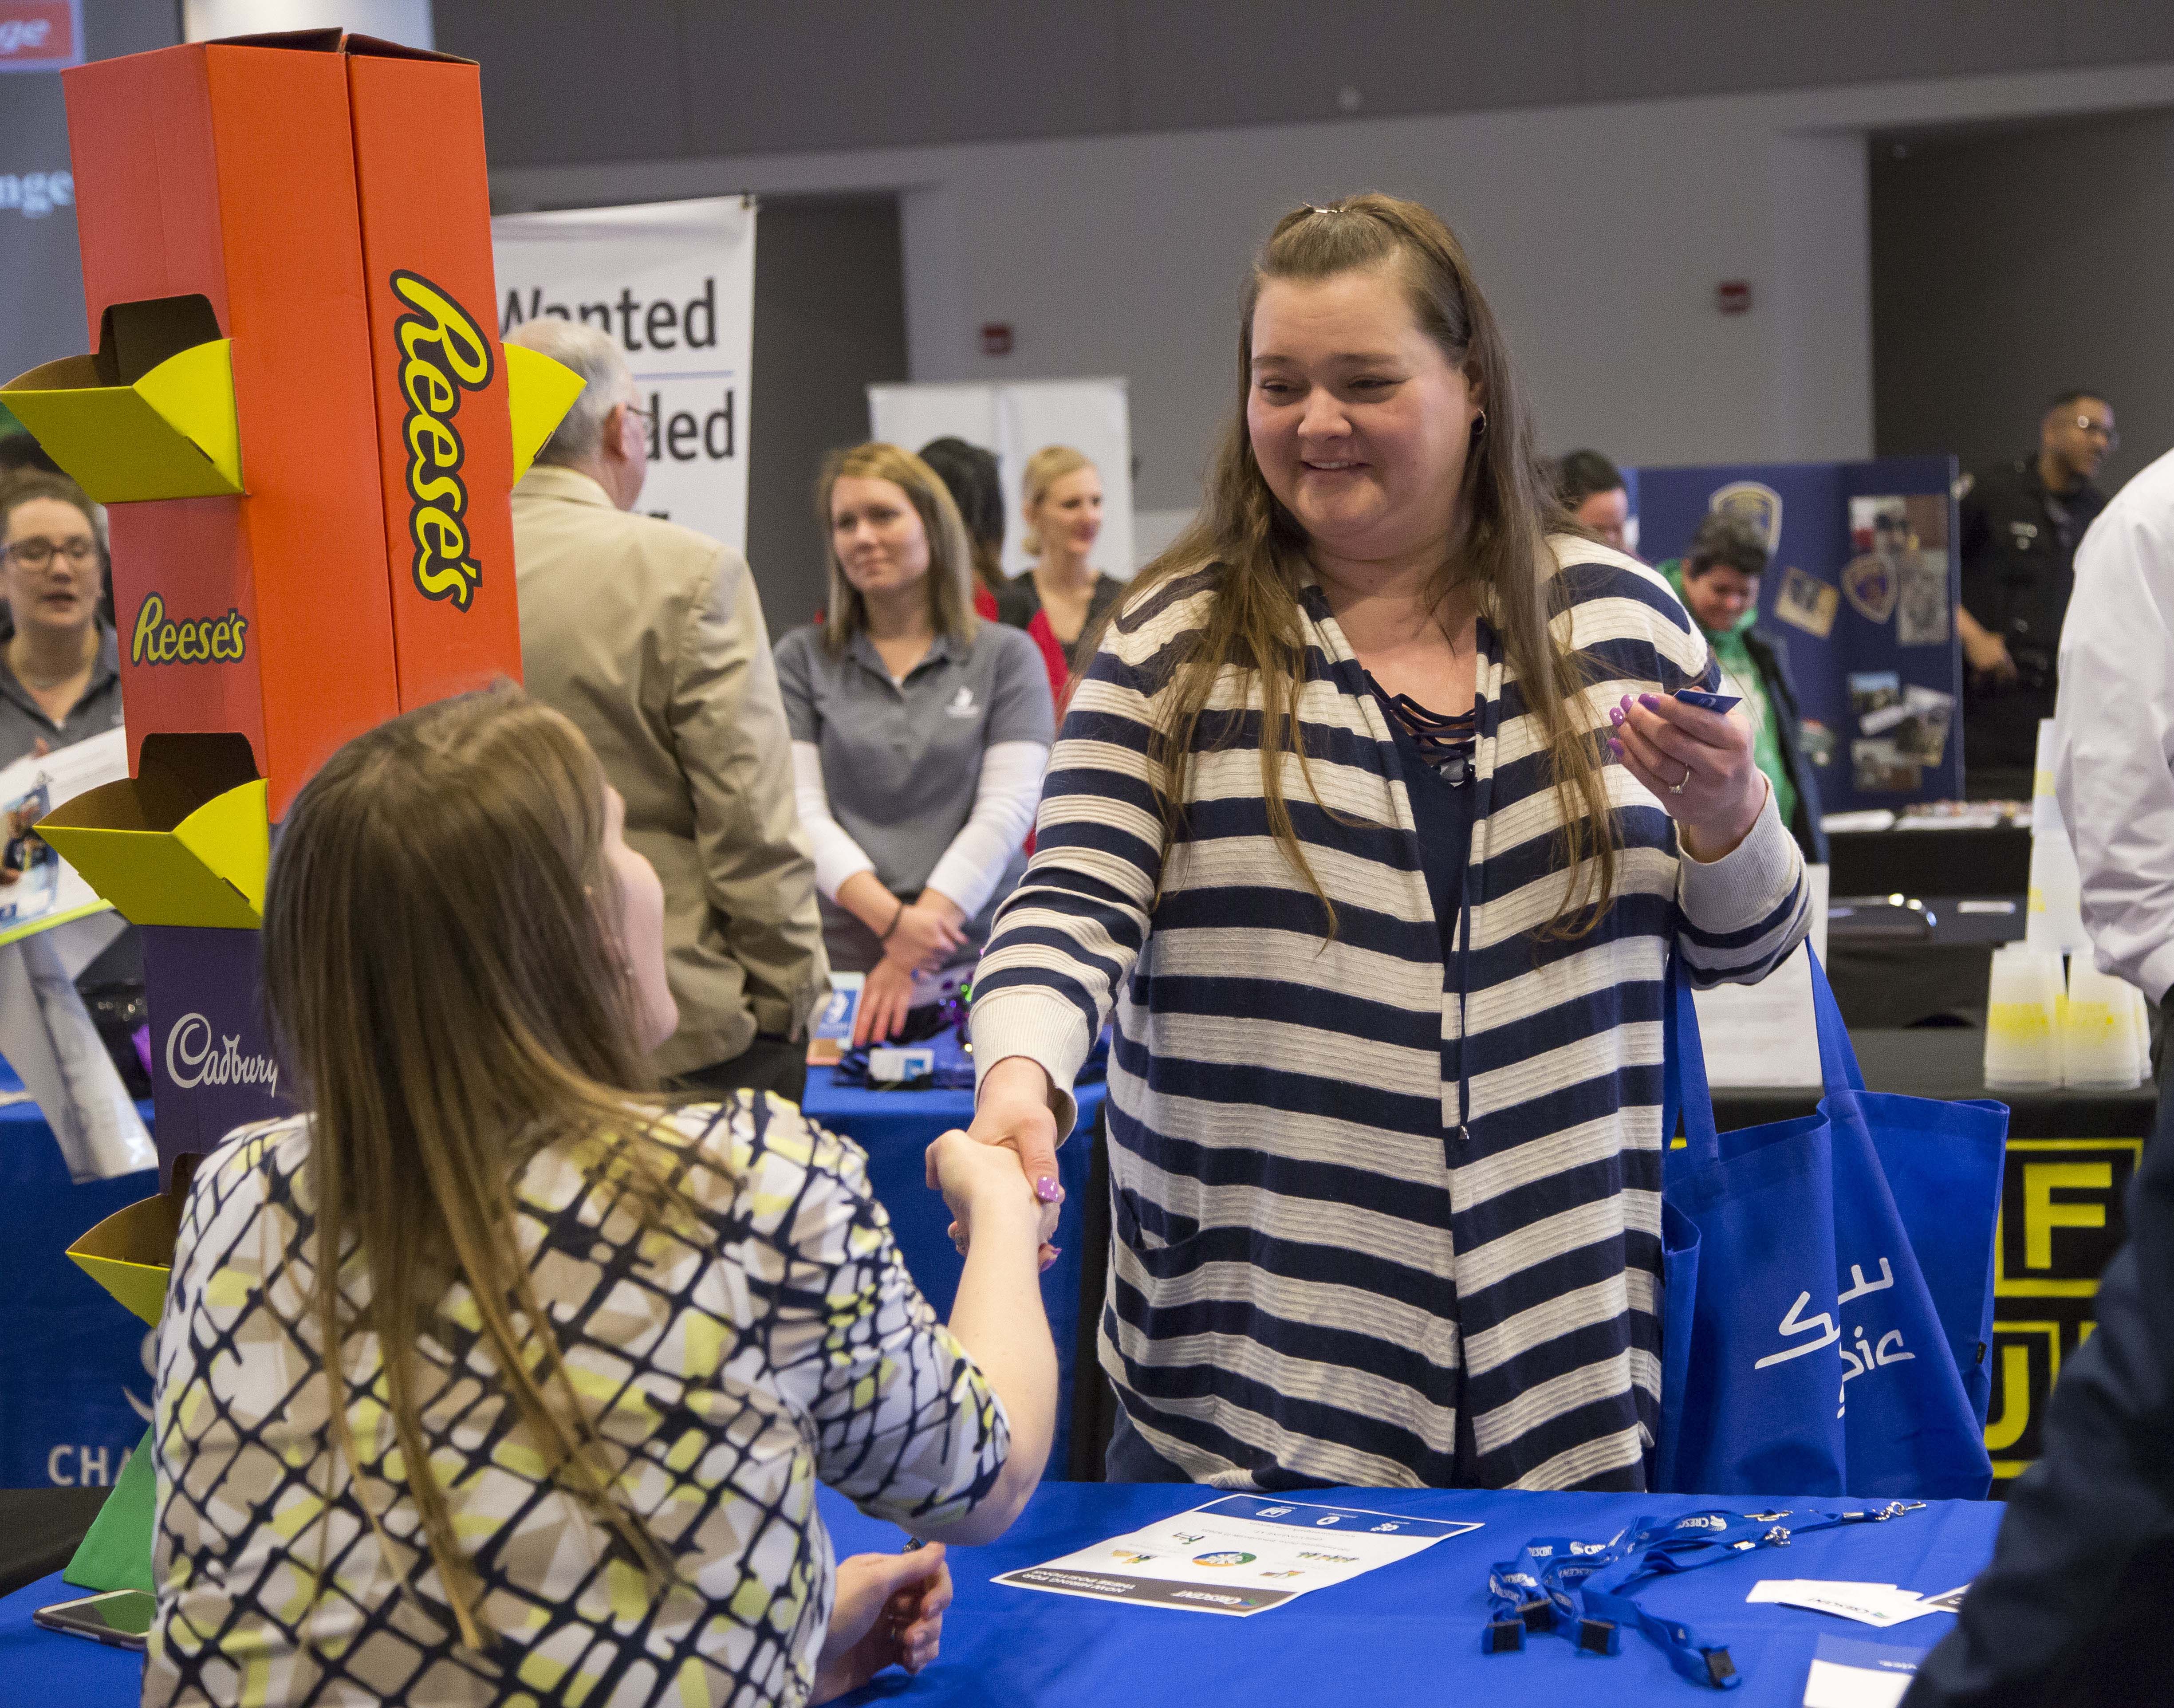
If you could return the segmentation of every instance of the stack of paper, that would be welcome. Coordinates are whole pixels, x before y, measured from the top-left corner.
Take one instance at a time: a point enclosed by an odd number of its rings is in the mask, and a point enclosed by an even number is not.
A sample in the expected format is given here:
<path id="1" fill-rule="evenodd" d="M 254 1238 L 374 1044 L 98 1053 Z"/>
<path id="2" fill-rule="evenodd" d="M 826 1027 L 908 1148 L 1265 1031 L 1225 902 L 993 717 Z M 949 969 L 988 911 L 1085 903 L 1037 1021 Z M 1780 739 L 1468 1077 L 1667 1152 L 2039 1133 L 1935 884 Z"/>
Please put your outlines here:
<path id="1" fill-rule="evenodd" d="M 1778 1603 L 1827 1613 L 1883 1628 L 1936 1613 L 1954 1613 L 1958 1609 L 1966 1585 L 1928 1597 L 1893 1585 L 1843 1581 L 1793 1580 L 1763 1580 L 1757 1582 L 1745 1599 L 1749 1603 Z"/>
<path id="2" fill-rule="evenodd" d="M 1885 1646 L 1823 1635 L 1819 1639 L 1815 1657 L 1811 1664 L 1803 1699 L 1804 1708 L 1898 1708 L 1927 1651 Z"/>

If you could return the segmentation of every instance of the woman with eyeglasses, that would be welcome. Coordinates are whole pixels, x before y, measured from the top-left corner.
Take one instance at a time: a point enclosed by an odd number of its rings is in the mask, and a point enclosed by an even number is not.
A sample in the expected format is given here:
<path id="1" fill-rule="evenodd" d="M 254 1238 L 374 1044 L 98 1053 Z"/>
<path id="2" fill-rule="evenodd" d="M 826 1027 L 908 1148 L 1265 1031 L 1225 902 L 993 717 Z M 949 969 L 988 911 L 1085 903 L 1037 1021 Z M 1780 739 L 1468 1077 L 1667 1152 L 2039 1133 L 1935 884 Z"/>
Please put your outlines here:
<path id="1" fill-rule="evenodd" d="M 113 914 L 96 914 L 0 945 L 0 1047 L 45 1111 L 72 1177 L 79 1183 L 138 1170 L 155 1160 L 127 1088 L 143 1059 L 131 1037 L 143 976 L 137 935 Z M 116 635 L 100 614 L 105 562 L 96 506 L 74 482 L 57 473 L 27 468 L 0 478 L 0 767 L 120 729 L 123 718 Z M 17 806 L 0 821 L 0 900 L 24 878 L 44 851 L 30 828 L 41 812 Z M 105 1008 L 107 1051 L 81 992 L 89 990 Z"/>
<path id="2" fill-rule="evenodd" d="M 0 593 L 7 606 L 0 632 L 0 765 L 75 743 L 121 725 L 122 716 L 116 635 L 100 618 L 104 565 L 95 506 L 77 484 L 64 475 L 28 470 L 0 484 Z"/>

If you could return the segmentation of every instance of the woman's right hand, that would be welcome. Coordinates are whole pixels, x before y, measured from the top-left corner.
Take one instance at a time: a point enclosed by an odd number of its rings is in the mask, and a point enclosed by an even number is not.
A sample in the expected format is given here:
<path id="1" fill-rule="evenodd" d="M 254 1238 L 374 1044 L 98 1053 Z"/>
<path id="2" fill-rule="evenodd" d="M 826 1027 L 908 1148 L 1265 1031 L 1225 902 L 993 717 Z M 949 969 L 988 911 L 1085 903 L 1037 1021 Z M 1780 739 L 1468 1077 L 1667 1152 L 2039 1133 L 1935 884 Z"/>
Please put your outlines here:
<path id="1" fill-rule="evenodd" d="M 852 1040 L 853 1047 L 886 1043 L 898 1035 L 911 1009 L 913 987 L 912 970 L 888 957 L 866 975 Z"/>
<path id="2" fill-rule="evenodd" d="M 908 970 L 934 970 L 941 967 L 965 941 L 964 933 L 932 907 L 917 902 L 904 905 L 883 945 L 885 958 L 900 963 Z"/>
<path id="3" fill-rule="evenodd" d="M 968 1136 L 983 1146 L 1010 1152 L 1019 1170 L 1031 1186 L 1042 1208 L 1041 1259 L 1045 1269 L 1057 1256 L 1057 1248 L 1049 1243 L 1055 1233 L 1063 1193 L 1059 1180 L 1056 1118 L 1050 1106 L 1051 1079 L 1046 1069 L 1029 1057 L 1010 1057 L 996 1062 L 983 1077 Z M 963 1230 L 955 1229 L 955 1242 L 961 1240 Z"/>
<path id="4" fill-rule="evenodd" d="M 999 1226 L 1014 1224 L 1021 1240 L 1040 1241 L 1042 1209 L 1038 1195 L 1020 1175 L 1014 1159 L 994 1147 L 975 1142 L 965 1132 L 954 1128 L 941 1135 L 926 1151 L 926 1172 L 928 1186 L 942 1192 L 953 1215 L 952 1237 L 962 1253 L 967 1249 L 978 1219 L 986 1234 L 992 1222 Z"/>

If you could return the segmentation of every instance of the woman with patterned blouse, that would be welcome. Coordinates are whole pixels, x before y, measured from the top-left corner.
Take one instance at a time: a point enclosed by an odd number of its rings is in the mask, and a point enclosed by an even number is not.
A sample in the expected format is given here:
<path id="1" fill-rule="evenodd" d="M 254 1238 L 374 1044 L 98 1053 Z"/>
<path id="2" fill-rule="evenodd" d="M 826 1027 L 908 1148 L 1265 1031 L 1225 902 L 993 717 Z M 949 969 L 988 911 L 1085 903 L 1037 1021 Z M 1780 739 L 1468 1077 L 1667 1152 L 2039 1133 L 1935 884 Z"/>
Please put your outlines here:
<path id="1" fill-rule="evenodd" d="M 507 689 L 429 706 L 349 743 L 307 785 L 286 819 L 265 905 L 265 990 L 284 1055 L 311 1112 L 238 1132 L 203 1161 L 187 1197 L 160 1338 L 155 1417 L 158 1598 L 144 1702 L 799 1704 L 840 1694 L 894 1661 L 917 1670 L 933 1658 L 950 1586 L 941 1548 L 835 1562 L 814 1498 L 819 1479 L 924 1538 L 979 1543 L 1002 1533 L 1034 1489 L 1051 1440 L 1056 1371 L 1046 1323 L 1011 1306 L 1035 1289 L 1037 1204 L 1013 1160 L 951 1132 L 930 1148 L 928 1174 L 976 1236 L 948 1330 L 908 1278 L 858 1150 L 765 1095 L 678 1107 L 636 1091 L 642 1054 L 673 1029 L 657 877 L 622 839 L 622 807 L 571 722 Z"/>

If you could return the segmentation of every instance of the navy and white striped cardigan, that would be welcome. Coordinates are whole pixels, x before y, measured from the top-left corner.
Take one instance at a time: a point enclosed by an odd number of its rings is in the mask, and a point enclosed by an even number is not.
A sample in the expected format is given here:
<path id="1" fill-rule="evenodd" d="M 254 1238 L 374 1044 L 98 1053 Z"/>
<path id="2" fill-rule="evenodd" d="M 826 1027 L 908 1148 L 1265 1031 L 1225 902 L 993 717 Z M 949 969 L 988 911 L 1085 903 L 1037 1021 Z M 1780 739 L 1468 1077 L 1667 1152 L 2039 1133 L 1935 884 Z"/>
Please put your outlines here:
<path id="1" fill-rule="evenodd" d="M 1257 703 L 1227 673 L 1201 721 L 1181 846 L 1168 846 L 1147 752 L 1176 661 L 1214 595 L 1211 570 L 1172 581 L 1116 622 L 1070 705 L 1044 790 L 1034 857 L 979 962 L 971 1030 L 978 1064 L 1029 1056 L 1065 1091 L 1107 1016 L 1117 1013 L 1108 1109 L 1114 1237 L 1101 1359 L 1145 1440 L 1198 1480 L 1265 1489 L 1304 1483 L 1639 1489 L 1658 1408 L 1663 975 L 1672 946 L 1695 984 L 1758 981 L 1805 936 L 1810 905 L 1800 856 L 1771 802 L 1740 847 L 1709 865 L 1679 857 L 1673 822 L 1620 765 L 1605 774 L 1623 835 L 1614 904 L 1591 934 L 1564 942 L 1539 936 L 1562 904 L 1559 809 L 1536 729 L 1492 631 L 1479 625 L 1474 824 L 1457 978 L 1448 980 L 1394 738 L 1317 588 L 1301 600 L 1307 663 L 1299 712 L 1317 799 L 1287 758 L 1284 793 L 1315 873 L 1337 908 L 1337 933 L 1271 836 L 1259 781 Z M 1570 538 L 1553 540 L 1552 624 L 1587 667 L 1583 716 L 1598 731 L 1621 695 L 1715 682 L 1711 651 L 1664 581 L 1633 559 Z"/>

